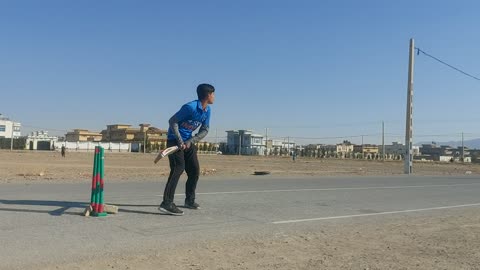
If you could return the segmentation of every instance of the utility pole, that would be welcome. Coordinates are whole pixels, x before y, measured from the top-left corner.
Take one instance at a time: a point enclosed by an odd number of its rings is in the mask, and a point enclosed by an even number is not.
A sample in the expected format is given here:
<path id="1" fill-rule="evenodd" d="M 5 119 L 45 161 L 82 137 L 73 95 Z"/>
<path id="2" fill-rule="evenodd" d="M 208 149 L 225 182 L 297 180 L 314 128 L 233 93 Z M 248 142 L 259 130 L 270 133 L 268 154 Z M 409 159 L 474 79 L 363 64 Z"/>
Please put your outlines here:
<path id="1" fill-rule="evenodd" d="M 384 121 L 382 121 L 382 160 L 385 161 L 385 153 L 386 155 L 385 150 L 385 130 Z"/>
<path id="2" fill-rule="evenodd" d="M 11 146 L 10 150 L 13 151 L 13 145 L 14 129 L 15 124 L 12 120 L 11 133 Z"/>
<path id="3" fill-rule="evenodd" d="M 239 155 L 241 155 L 241 146 L 242 142 L 241 133 L 239 129 Z"/>
<path id="4" fill-rule="evenodd" d="M 365 136 L 361 135 L 362 140 L 361 145 L 362 159 L 364 159 L 364 137 Z"/>
<path id="5" fill-rule="evenodd" d="M 268 156 L 268 128 L 265 128 L 265 147 L 266 153 Z"/>
<path id="6" fill-rule="evenodd" d="M 218 137 L 217 131 L 217 127 L 215 130 L 215 145 L 216 151 L 214 152 L 218 152 L 218 144 L 217 137 L 218 139 L 217 135 Z"/>
<path id="7" fill-rule="evenodd" d="M 290 153 L 290 148 L 289 137 L 288 135 L 287 139 L 288 147 L 287 145 L 288 152 L 288 156 Z"/>
<path id="8" fill-rule="evenodd" d="M 143 152 L 145 155 L 146 151 L 146 136 L 147 132 L 145 129 L 144 138 Z"/>
<path id="9" fill-rule="evenodd" d="M 461 153 L 462 163 L 464 163 L 464 134 L 462 131 L 462 149 Z"/>
<path id="10" fill-rule="evenodd" d="M 413 115 L 412 117 L 413 111 L 413 83 L 414 61 L 414 42 L 413 37 L 411 40 L 410 38 L 409 57 L 408 79 L 407 92 L 407 101 L 406 116 L 405 145 L 406 149 L 404 161 L 404 174 L 412 174 L 413 156 L 413 142 L 412 138 L 413 134 Z"/>

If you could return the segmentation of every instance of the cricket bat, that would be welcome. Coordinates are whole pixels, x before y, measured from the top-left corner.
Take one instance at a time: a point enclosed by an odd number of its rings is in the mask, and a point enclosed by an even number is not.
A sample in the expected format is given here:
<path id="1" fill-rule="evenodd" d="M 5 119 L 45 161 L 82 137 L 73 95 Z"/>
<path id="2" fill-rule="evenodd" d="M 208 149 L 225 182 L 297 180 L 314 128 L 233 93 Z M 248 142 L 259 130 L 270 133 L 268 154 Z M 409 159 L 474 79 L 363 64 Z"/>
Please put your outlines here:
<path id="1" fill-rule="evenodd" d="M 177 146 L 174 146 L 167 148 L 159 152 L 158 156 L 155 158 L 154 162 L 155 164 L 161 159 L 177 151 L 178 151 L 179 147 Z"/>

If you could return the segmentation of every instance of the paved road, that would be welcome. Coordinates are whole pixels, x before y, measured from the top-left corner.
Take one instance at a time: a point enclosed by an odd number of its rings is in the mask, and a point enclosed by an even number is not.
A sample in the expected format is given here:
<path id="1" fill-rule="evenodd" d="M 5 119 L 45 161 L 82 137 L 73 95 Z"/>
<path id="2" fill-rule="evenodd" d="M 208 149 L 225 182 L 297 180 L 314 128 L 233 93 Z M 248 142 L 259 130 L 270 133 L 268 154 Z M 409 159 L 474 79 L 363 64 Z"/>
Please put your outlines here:
<path id="1" fill-rule="evenodd" d="M 323 222 L 338 222 L 339 226 L 346 223 L 359 222 L 373 216 L 403 215 L 408 216 L 430 213 L 440 214 L 447 209 L 459 209 L 471 207 L 480 207 L 480 179 L 476 177 L 382 177 L 278 178 L 271 175 L 224 180 L 203 178 L 198 189 L 198 201 L 203 209 L 198 211 L 185 209 L 185 215 L 181 217 L 161 215 L 157 210 L 165 182 L 107 183 L 105 194 L 107 203 L 118 205 L 121 209 L 119 214 L 101 218 L 87 218 L 80 215 L 87 204 L 90 196 L 89 184 L 31 184 L 27 185 L 3 184 L 0 189 L 0 269 L 23 269 L 36 263 L 53 262 L 66 262 L 73 258 L 135 252 L 147 248 L 167 248 L 176 243 L 186 242 L 190 239 L 206 239 L 263 230 L 280 230 L 306 224 L 313 227 Z M 176 197 L 177 206 L 183 203 L 184 196 L 180 193 Z M 177 192 L 183 192 L 184 181 L 177 187 Z"/>

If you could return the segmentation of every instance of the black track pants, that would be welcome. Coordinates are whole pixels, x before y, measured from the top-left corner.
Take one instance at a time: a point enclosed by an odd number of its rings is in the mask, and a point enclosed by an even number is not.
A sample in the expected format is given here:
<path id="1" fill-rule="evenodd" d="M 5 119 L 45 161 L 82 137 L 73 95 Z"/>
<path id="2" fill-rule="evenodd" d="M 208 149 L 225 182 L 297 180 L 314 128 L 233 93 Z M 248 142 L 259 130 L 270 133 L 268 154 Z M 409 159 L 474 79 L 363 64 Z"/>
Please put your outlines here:
<path id="1" fill-rule="evenodd" d="M 197 147 L 192 144 L 189 148 L 183 151 L 178 151 L 168 156 L 169 157 L 170 171 L 167 184 L 165 186 L 163 202 L 168 203 L 173 203 L 175 191 L 180 177 L 184 171 L 186 171 L 188 178 L 187 178 L 185 194 L 186 192 L 186 199 L 191 201 L 195 201 L 195 192 L 200 172 L 199 164 L 197 156 Z M 175 146 L 178 143 L 174 140 L 167 140 L 167 147 Z"/>

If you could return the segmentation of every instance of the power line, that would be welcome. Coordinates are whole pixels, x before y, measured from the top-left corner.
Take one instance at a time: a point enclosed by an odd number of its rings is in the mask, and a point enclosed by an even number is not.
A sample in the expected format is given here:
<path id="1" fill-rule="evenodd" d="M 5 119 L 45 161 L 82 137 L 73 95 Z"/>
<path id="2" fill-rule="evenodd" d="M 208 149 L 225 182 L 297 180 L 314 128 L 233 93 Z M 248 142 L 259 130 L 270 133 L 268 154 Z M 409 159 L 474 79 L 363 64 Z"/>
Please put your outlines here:
<path id="1" fill-rule="evenodd" d="M 358 138 L 365 137 L 372 137 L 382 135 L 378 133 L 377 134 L 373 134 L 355 135 L 338 136 L 320 137 L 306 137 L 286 136 L 278 136 L 268 137 L 271 139 L 288 139 L 286 138 L 295 139 L 299 139 L 306 140 L 304 139 L 317 140 L 336 139 Z"/>
<path id="2" fill-rule="evenodd" d="M 427 53 L 419 48 L 416 47 L 415 49 L 417 50 L 417 56 L 420 52 L 429 57 L 430 57 L 435 60 L 457 71 L 463 74 L 479 81 L 480 81 L 480 78 L 479 78 L 461 70 L 461 69 L 455 67 L 433 56 Z"/>

